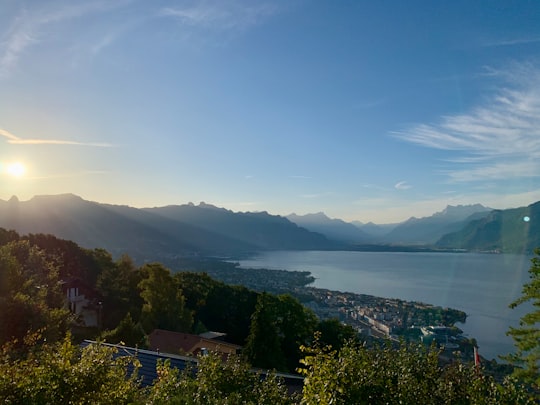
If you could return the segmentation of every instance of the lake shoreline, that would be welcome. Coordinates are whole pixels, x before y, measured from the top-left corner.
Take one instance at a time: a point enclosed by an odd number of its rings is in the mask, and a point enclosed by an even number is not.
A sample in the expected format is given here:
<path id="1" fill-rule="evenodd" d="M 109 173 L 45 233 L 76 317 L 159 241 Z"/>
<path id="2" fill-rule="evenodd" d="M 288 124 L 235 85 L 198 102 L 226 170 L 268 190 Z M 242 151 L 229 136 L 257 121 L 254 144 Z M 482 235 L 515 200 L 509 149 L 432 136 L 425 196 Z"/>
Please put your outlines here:
<path id="1" fill-rule="evenodd" d="M 262 252 L 253 258 L 238 261 L 241 267 L 308 271 L 315 278 L 312 287 L 363 294 L 379 297 L 392 297 L 406 301 L 427 303 L 444 308 L 454 308 L 467 314 L 466 323 L 457 325 L 470 337 L 477 339 L 480 351 L 485 358 L 494 359 L 514 351 L 513 340 L 505 334 L 511 326 L 517 326 L 522 315 L 528 311 L 527 307 L 511 309 L 507 306 L 520 295 L 524 283 L 528 281 L 529 255 L 511 254 L 489 254 L 468 252 L 464 255 L 453 252 L 369 252 L 347 251 L 279 251 L 275 252 Z"/>

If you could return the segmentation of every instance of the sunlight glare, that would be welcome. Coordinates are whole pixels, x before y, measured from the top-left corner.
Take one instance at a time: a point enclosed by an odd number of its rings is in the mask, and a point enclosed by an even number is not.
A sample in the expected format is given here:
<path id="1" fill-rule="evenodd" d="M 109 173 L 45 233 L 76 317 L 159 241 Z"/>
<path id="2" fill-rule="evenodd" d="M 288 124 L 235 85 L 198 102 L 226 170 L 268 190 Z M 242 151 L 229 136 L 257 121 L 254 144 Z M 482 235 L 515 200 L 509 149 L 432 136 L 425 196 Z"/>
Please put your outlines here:
<path id="1" fill-rule="evenodd" d="M 14 162 L 6 165 L 6 171 L 10 176 L 17 177 L 21 177 L 25 174 L 26 170 L 25 166 L 22 163 L 18 162 Z"/>

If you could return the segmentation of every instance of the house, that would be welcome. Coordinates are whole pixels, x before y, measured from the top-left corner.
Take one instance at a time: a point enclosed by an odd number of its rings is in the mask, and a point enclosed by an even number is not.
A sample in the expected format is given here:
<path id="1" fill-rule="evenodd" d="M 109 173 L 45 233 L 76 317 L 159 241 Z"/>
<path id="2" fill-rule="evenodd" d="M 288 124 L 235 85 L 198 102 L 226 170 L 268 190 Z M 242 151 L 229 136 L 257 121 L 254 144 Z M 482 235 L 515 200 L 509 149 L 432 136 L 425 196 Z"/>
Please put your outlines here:
<path id="1" fill-rule="evenodd" d="M 186 333 L 169 331 L 160 329 L 155 329 L 148 337 L 150 350 L 174 354 L 183 354 L 195 356 L 202 352 L 209 351 L 219 353 L 224 357 L 233 354 L 239 353 L 241 346 L 226 342 L 220 339 L 224 337 L 224 333 L 208 332 L 202 335 L 195 335 Z"/>
<path id="2" fill-rule="evenodd" d="M 75 316 L 77 325 L 88 327 L 96 327 L 100 326 L 101 318 L 102 303 L 100 294 L 91 286 L 79 278 L 69 278 L 61 281 L 61 283 L 63 292 L 66 298 L 66 305 Z"/>

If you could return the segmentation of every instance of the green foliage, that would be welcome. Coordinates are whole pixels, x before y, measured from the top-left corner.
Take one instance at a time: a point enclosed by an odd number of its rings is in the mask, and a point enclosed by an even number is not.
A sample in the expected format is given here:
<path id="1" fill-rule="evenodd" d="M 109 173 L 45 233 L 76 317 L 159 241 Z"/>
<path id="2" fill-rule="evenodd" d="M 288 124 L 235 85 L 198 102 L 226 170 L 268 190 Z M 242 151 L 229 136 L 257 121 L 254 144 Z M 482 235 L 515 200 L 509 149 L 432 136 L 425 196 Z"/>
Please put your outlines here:
<path id="1" fill-rule="evenodd" d="M 523 379 L 540 390 L 540 247 L 535 250 L 536 257 L 531 258 L 532 265 L 529 270 L 530 282 L 524 285 L 522 292 L 522 296 L 510 305 L 513 308 L 523 303 L 531 301 L 535 309 L 521 318 L 519 327 L 515 328 L 511 326 L 507 334 L 513 337 L 517 352 L 504 358 L 517 366 L 514 373 L 517 377 Z"/>
<path id="2" fill-rule="evenodd" d="M 138 317 L 140 316 L 140 309 L 143 303 L 138 290 L 137 286 L 141 279 L 141 275 L 138 271 L 135 265 L 129 256 L 123 255 L 119 260 L 112 265 L 108 263 L 105 267 L 101 269 L 97 282 L 96 287 L 102 296 L 103 308 L 102 324 L 103 328 L 110 329 L 115 328 L 119 323 L 129 313 Z"/>
<path id="3" fill-rule="evenodd" d="M 40 331 L 44 338 L 52 342 L 61 338 L 66 332 L 70 317 L 68 310 L 64 308 L 64 300 L 61 290 L 57 267 L 48 261 L 43 251 L 23 240 L 8 243 L 0 248 L 0 309 L 0 345 L 15 339 L 18 345 L 22 345 L 26 335 Z"/>
<path id="4" fill-rule="evenodd" d="M 258 294 L 244 287 L 227 285 L 210 277 L 206 273 L 180 272 L 174 275 L 181 287 L 186 300 L 186 307 L 191 310 L 197 330 L 205 329 L 226 332 L 228 341 L 240 345 L 244 344 L 249 333 L 252 312 L 254 312 Z"/>
<path id="5" fill-rule="evenodd" d="M 16 241 L 20 238 L 17 232 L 13 230 L 7 230 L 3 228 L 0 228 L 0 246 L 2 246 L 10 242 Z"/>
<path id="6" fill-rule="evenodd" d="M 256 307 L 252 317 L 251 327 L 247 342 L 243 352 L 247 359 L 256 366 L 261 368 L 283 370 L 286 368 L 286 360 L 281 345 L 281 339 L 277 305 L 275 297 L 263 292 L 258 298 Z"/>
<path id="7" fill-rule="evenodd" d="M 344 324 L 334 317 L 329 319 L 321 320 L 317 326 L 317 330 L 319 333 L 319 343 L 323 346 L 330 346 L 336 350 L 340 349 L 348 342 L 354 342 L 359 343 L 358 333 L 354 329 L 352 326 Z"/>
<path id="8" fill-rule="evenodd" d="M 295 370 L 301 357 L 300 346 L 309 342 L 313 335 L 317 322 L 316 316 L 297 300 L 289 295 L 274 296 L 263 292 L 258 298 L 256 307 L 252 317 L 251 328 L 244 351 L 245 355 L 251 363 L 258 367 L 283 371 L 290 371 Z"/>
<path id="9" fill-rule="evenodd" d="M 143 278 L 139 283 L 140 295 L 144 302 L 141 312 L 141 323 L 147 333 L 157 328 L 174 331 L 190 331 L 193 320 L 190 311 L 185 308 L 184 301 L 181 288 L 177 279 L 173 278 L 169 270 L 159 263 L 145 264 L 140 270 L 142 274 Z"/>
<path id="10" fill-rule="evenodd" d="M 126 346 L 144 348 L 148 347 L 147 337 L 141 325 L 134 322 L 130 314 L 128 313 L 125 318 L 121 321 L 115 329 L 102 333 L 100 338 L 109 343 L 117 344 L 118 343 L 125 344 Z"/>
<path id="11" fill-rule="evenodd" d="M 334 320 L 318 322 L 314 314 L 289 295 L 259 294 L 242 287 L 226 285 L 200 273 L 180 273 L 173 275 L 161 264 L 146 264 L 138 270 L 126 255 L 115 263 L 109 253 L 99 249 L 90 251 L 48 235 L 31 235 L 21 239 L 16 233 L 0 230 L 0 344 L 4 344 L 0 359 L 0 401 L 7 403 L 118 403 L 134 402 L 204 404 L 294 403 L 298 398 L 287 396 L 285 387 L 274 375 L 265 378 L 250 371 L 248 364 L 234 356 L 223 364 L 216 354 L 201 358 L 197 371 L 179 372 L 161 364 L 155 386 L 147 391 L 140 390 L 135 375 L 127 373 L 138 364 L 131 358 L 116 358 L 114 349 L 94 345 L 82 350 L 70 343 L 69 338 L 59 342 L 67 330 L 70 318 L 60 286 L 62 277 L 79 277 L 99 290 L 103 297 L 104 324 L 111 329 L 102 336 L 110 341 L 142 346 L 145 341 L 143 326 L 148 331 L 157 328 L 189 332 L 195 319 L 198 328 L 225 331 L 234 343 L 247 342 L 244 353 L 251 363 L 261 368 L 294 371 L 303 356 L 301 373 L 306 376 L 302 400 L 304 404 L 408 403 L 443 404 L 536 403 L 534 398 L 511 378 L 498 383 L 475 367 L 458 363 L 443 368 L 439 364 L 437 350 L 402 344 L 397 349 L 391 345 L 369 348 L 347 341 L 355 336 L 354 330 Z M 515 375 L 538 387 L 539 331 L 540 311 L 523 316 L 520 328 L 513 328 L 508 332 L 515 339 L 518 352 L 510 359 L 521 367 Z M 524 286 L 523 295 L 512 307 L 531 300 L 536 310 L 540 307 L 540 257 L 532 259 L 531 282 Z M 315 346 L 306 349 L 315 329 L 319 331 Z M 441 314 L 429 312 L 430 317 L 435 318 Z"/>
<path id="12" fill-rule="evenodd" d="M 158 365 L 158 378 L 150 390 L 148 403 L 157 404 L 216 405 L 255 404 L 284 405 L 294 403 L 292 398 L 288 396 L 286 387 L 276 376 L 271 374 L 265 377 L 250 370 L 249 365 L 236 356 L 229 357 L 224 363 L 218 354 L 212 353 L 206 356 L 200 357 L 196 372 L 190 369 L 185 370 L 181 373 L 176 369 L 172 369 L 167 362 Z"/>
<path id="13" fill-rule="evenodd" d="M 4 347 L 3 353 L 0 363 L 0 402 L 7 404 L 107 404 L 128 403 L 136 401 L 141 396 L 135 372 L 128 376 L 126 371 L 129 365 L 136 371 L 138 363 L 129 357 L 120 357 L 114 358 L 115 349 L 98 345 L 91 345 L 82 350 L 72 344 L 68 336 L 63 342 L 50 346 L 43 346 L 41 350 L 29 353 L 26 358 L 14 360 L 9 357 L 9 347 Z"/>
<path id="14" fill-rule="evenodd" d="M 185 299 L 186 306 L 193 310 L 194 314 L 198 313 L 202 309 L 207 305 L 208 296 L 218 283 L 218 282 L 204 273 L 182 271 L 175 274 L 174 276 L 181 285 Z"/>
<path id="15" fill-rule="evenodd" d="M 287 371 L 293 371 L 299 366 L 299 361 L 302 356 L 300 349 L 301 345 L 306 344 L 311 341 L 318 321 L 314 313 L 301 304 L 298 300 L 287 294 L 278 296 L 279 304 L 279 310 L 277 319 L 280 332 L 280 337 L 282 341 L 282 348 L 286 359 Z"/>
<path id="16" fill-rule="evenodd" d="M 229 286 L 222 283 L 217 283 L 211 291 L 207 298 L 206 305 L 199 311 L 199 318 L 209 329 L 226 332 L 229 340 L 233 343 L 243 345 L 245 342 L 249 333 L 251 322 L 251 317 L 255 309 L 258 294 L 243 287 L 239 286 Z"/>
<path id="17" fill-rule="evenodd" d="M 52 235 L 44 234 L 30 234 L 20 239 L 27 240 L 33 246 L 37 247 L 45 253 L 47 260 L 57 267 L 59 271 L 59 276 L 61 279 L 74 278 L 79 278 L 88 284 L 95 285 L 104 264 L 111 260 L 110 254 L 102 249 L 90 250 L 81 247 L 72 241 L 60 239 Z"/>
<path id="18" fill-rule="evenodd" d="M 455 363 L 443 368 L 439 366 L 438 353 L 433 347 L 428 349 L 420 345 L 411 345 L 403 343 L 396 349 L 390 343 L 372 348 L 349 344 L 345 345 L 340 351 L 333 351 L 330 346 L 322 347 L 318 343 L 310 348 L 302 347 L 306 357 L 302 360 L 303 368 L 298 370 L 305 376 L 302 404 L 471 404 L 533 404 L 534 400 L 527 392 L 513 381 L 507 380 L 502 384 L 497 384 L 492 378 L 484 376 L 481 371 L 474 366 Z"/>

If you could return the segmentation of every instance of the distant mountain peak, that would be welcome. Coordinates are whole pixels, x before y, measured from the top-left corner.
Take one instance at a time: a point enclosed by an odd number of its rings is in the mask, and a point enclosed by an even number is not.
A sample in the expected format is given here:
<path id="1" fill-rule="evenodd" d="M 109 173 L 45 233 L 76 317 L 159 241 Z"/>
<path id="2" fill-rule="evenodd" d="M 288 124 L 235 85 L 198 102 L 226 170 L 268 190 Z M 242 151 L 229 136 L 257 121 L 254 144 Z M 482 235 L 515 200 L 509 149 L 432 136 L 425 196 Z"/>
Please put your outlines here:
<path id="1" fill-rule="evenodd" d="M 453 216 L 462 217 L 472 215 L 472 214 L 485 211 L 491 211 L 491 208 L 488 208 L 482 205 L 477 203 L 478 204 L 464 205 L 457 205 L 455 206 L 451 205 L 447 205 L 445 209 L 432 215 L 432 217 L 455 217 Z"/>
<path id="2" fill-rule="evenodd" d="M 320 233 L 334 240 L 342 242 L 355 242 L 365 241 L 369 236 L 356 226 L 351 223 L 348 223 L 340 219 L 333 219 L 329 217 L 323 212 L 318 212 L 304 215 L 291 214 L 285 217 L 300 226 L 305 228 L 311 231 Z"/>
<path id="3" fill-rule="evenodd" d="M 63 193 L 65 194 L 49 195 L 37 195 L 33 197 L 30 201 L 38 201 L 54 199 L 58 200 L 73 201 L 85 201 L 83 198 L 75 194 L 71 193 Z"/>
<path id="4" fill-rule="evenodd" d="M 400 224 L 385 236 L 385 241 L 389 243 L 429 244 L 435 242 L 446 233 L 454 232 L 465 225 L 462 223 L 473 216 L 486 215 L 492 210 L 479 204 L 472 205 L 458 205 L 456 206 L 448 205 L 441 211 L 437 212 L 430 216 L 420 218 L 412 217 Z"/>
<path id="5" fill-rule="evenodd" d="M 208 209 L 219 210 L 226 210 L 223 208 L 221 208 L 214 205 L 205 203 L 206 202 L 201 201 L 198 206 L 200 208 Z"/>
<path id="6" fill-rule="evenodd" d="M 308 219 L 312 220 L 314 219 L 327 220 L 331 220 L 331 218 L 327 216 L 324 212 L 320 211 L 315 213 L 310 213 L 302 215 L 299 215 L 295 213 L 290 214 L 285 217 L 288 217 L 300 219 Z"/>
<path id="7" fill-rule="evenodd" d="M 13 195 L 8 201 L 8 203 L 13 204 L 19 203 L 19 200 L 17 196 L 15 195 Z"/>

